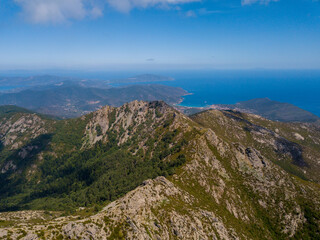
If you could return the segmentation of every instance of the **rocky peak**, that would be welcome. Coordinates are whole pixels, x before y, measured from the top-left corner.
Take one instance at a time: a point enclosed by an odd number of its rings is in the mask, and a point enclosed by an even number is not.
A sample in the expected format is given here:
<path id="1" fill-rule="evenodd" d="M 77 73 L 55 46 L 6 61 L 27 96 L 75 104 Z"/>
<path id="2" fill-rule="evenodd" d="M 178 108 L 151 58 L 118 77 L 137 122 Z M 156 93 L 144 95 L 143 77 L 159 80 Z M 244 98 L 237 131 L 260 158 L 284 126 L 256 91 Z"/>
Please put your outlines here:
<path id="1" fill-rule="evenodd" d="M 147 102 L 143 101 L 132 101 L 134 102 L 127 103 L 122 106 L 117 108 L 108 106 L 106 106 L 93 113 L 91 119 L 87 125 L 85 134 L 83 147 L 91 146 L 100 140 L 104 142 L 110 140 L 110 133 L 113 133 L 117 135 L 116 137 L 119 144 L 123 144 L 129 139 L 138 131 L 146 131 L 144 132 L 152 131 L 153 128 L 171 118 L 175 118 L 176 115 L 181 115 L 181 114 L 162 101 Z"/>

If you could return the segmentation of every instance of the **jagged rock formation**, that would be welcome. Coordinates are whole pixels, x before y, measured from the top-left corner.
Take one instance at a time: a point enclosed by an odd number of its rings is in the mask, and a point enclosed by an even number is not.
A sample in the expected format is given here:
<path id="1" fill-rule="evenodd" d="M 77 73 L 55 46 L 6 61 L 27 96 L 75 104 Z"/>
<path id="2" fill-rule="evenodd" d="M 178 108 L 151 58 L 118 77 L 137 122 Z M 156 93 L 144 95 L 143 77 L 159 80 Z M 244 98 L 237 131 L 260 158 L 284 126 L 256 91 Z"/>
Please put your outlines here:
<path id="1" fill-rule="evenodd" d="M 318 174 L 320 161 L 319 153 L 320 132 L 318 128 L 311 124 L 285 123 L 273 122 L 258 116 L 231 111 L 211 110 L 194 115 L 189 118 L 174 110 L 162 102 L 139 102 L 135 101 L 118 108 L 106 107 L 83 118 L 83 133 L 78 148 L 82 151 L 113 142 L 119 147 L 128 151 L 134 156 L 147 162 L 151 158 L 162 163 L 161 167 L 173 165 L 166 177 L 157 177 L 151 180 L 141 181 L 141 185 L 116 200 L 109 203 L 100 211 L 89 216 L 81 216 L 82 208 L 69 216 L 58 217 L 59 213 L 35 211 L 19 213 L 0 213 L 0 223 L 4 226 L 0 231 L 0 238 L 25 239 L 286 239 L 290 238 L 303 239 L 318 239 L 320 232 L 320 191 Z M 41 219 L 36 225 L 34 219 Z"/>

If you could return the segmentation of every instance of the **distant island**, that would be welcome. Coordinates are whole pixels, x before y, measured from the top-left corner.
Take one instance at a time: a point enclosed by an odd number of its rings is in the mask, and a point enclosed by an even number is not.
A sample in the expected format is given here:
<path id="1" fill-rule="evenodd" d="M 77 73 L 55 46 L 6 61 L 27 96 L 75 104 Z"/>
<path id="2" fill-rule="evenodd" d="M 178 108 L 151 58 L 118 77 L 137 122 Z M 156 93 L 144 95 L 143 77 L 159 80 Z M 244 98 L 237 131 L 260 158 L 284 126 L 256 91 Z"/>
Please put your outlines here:
<path id="1" fill-rule="evenodd" d="M 82 78 L 64 77 L 60 76 L 48 75 L 36 75 L 38 76 L 18 77 L 6 77 L 0 76 L 0 92 L 4 93 L 8 93 L 19 92 L 28 89 L 33 89 L 37 88 L 38 90 L 47 88 L 51 88 L 53 86 L 60 86 L 65 85 L 76 84 L 83 87 L 93 87 L 106 89 L 104 88 L 110 88 L 106 81 Z"/>
<path id="2" fill-rule="evenodd" d="M 10 77 L 0 76 L 0 92 L 7 93 L 17 92 L 22 91 L 27 89 L 42 88 L 50 87 L 54 85 L 58 86 L 70 84 L 77 84 L 83 87 L 90 87 L 101 88 L 106 89 L 111 87 L 110 84 L 120 84 L 127 85 L 139 83 L 143 84 L 150 83 L 157 83 L 169 81 L 174 81 L 175 79 L 171 77 L 164 76 L 152 74 L 142 74 L 140 75 L 134 76 L 126 78 L 106 80 L 102 80 L 82 78 L 68 77 L 49 75 L 40 75 L 24 77 Z"/>
<path id="3" fill-rule="evenodd" d="M 117 79 L 109 80 L 108 84 L 109 83 L 146 83 L 159 82 L 170 81 L 174 81 L 174 78 L 165 76 L 150 74 L 141 74 L 143 75 L 139 75 L 131 77 L 121 79 Z"/>

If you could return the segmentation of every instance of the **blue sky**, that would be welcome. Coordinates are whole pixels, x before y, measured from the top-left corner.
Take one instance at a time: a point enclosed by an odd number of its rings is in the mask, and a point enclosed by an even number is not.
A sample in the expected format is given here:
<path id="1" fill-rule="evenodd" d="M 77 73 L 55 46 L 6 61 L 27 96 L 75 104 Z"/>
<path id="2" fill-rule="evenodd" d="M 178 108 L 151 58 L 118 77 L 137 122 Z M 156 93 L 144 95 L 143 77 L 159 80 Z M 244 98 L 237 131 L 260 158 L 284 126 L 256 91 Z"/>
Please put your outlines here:
<path id="1" fill-rule="evenodd" d="M 249 69 L 253 68 L 298 69 L 320 69 L 320 1 L 311 0 L 173 0 L 0 0 L 0 69 L 43 69 L 50 68 L 73 69 L 131 69 L 138 68 L 171 69 L 198 68 L 215 69 Z"/>

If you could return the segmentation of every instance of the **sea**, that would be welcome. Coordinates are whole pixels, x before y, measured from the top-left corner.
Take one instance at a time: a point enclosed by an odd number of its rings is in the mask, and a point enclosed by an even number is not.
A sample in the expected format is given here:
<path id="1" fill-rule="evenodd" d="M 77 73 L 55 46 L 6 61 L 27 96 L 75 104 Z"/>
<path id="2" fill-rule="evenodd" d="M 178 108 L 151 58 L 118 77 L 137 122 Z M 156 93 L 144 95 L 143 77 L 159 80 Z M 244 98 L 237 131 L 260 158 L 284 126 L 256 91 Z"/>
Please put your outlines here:
<path id="1" fill-rule="evenodd" d="M 181 105 L 186 106 L 201 107 L 213 104 L 233 104 L 241 101 L 245 101 L 256 98 L 268 98 L 275 101 L 291 103 L 301 108 L 320 116 L 320 71 L 220 71 L 212 73 L 205 73 L 197 75 L 181 76 L 177 76 L 175 82 L 165 83 L 172 86 L 179 86 L 193 94 L 185 97 Z"/>
<path id="2" fill-rule="evenodd" d="M 158 74 L 174 77 L 175 81 L 159 82 L 159 84 L 164 84 L 169 86 L 180 87 L 188 91 L 191 95 L 183 96 L 183 102 L 179 105 L 193 107 L 203 107 L 214 104 L 234 104 L 241 101 L 245 101 L 256 98 L 268 98 L 276 101 L 290 103 L 311 112 L 320 117 L 320 70 L 221 70 L 209 71 L 199 70 L 197 71 L 183 71 L 159 72 Z"/>
<path id="3" fill-rule="evenodd" d="M 108 72 L 99 71 L 83 72 L 75 71 L 71 72 L 51 73 L 49 74 L 57 75 L 78 77 L 105 80 L 125 78 L 147 73 L 172 77 L 176 80 L 173 81 L 159 82 L 152 82 L 154 83 L 183 88 L 191 94 L 184 97 L 180 105 L 194 107 L 202 107 L 214 104 L 231 104 L 256 98 L 268 98 L 272 100 L 294 104 L 299 107 L 320 116 L 320 70 L 265 70 L 261 69 L 249 70 L 191 70 L 185 69 L 180 71 L 175 70 L 165 71 L 167 70 L 151 71 L 146 70 L 140 71 L 122 71 Z"/>

